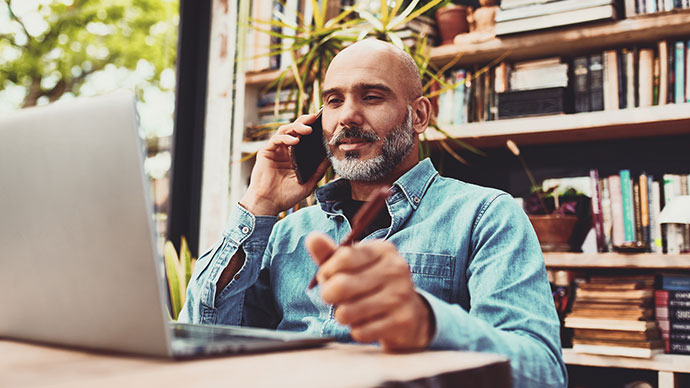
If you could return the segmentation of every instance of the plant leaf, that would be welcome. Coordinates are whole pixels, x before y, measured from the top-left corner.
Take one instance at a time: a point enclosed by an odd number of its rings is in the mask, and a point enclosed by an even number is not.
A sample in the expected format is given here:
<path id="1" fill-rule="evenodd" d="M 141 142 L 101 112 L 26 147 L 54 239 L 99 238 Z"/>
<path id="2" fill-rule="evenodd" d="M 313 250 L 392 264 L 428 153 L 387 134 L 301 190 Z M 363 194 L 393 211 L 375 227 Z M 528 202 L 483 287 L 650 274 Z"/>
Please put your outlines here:
<path id="1" fill-rule="evenodd" d="M 176 320 L 181 310 L 182 306 L 180 298 L 180 282 L 177 268 L 179 261 L 179 259 L 174 246 L 171 241 L 166 241 L 164 249 L 164 258 L 167 278 L 172 308 L 172 317 Z"/>

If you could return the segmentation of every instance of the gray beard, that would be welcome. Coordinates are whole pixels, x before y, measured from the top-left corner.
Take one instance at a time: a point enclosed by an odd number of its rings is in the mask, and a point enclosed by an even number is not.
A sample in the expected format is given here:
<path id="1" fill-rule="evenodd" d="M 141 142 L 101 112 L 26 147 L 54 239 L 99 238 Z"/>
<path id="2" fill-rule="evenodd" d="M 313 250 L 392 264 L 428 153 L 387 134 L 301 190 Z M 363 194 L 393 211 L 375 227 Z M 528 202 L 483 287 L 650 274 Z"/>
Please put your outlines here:
<path id="1" fill-rule="evenodd" d="M 415 134 L 412 124 L 412 108 L 408 105 L 408 113 L 405 119 L 398 125 L 392 128 L 388 135 L 384 138 L 382 147 L 381 154 L 369 160 L 360 160 L 359 151 L 352 151 L 346 152 L 344 159 L 340 160 L 333 156 L 328 143 L 324 140 L 326 150 L 330 161 L 335 172 L 341 177 L 348 180 L 369 182 L 379 180 L 390 174 L 405 158 L 409 154 L 413 147 Z"/>

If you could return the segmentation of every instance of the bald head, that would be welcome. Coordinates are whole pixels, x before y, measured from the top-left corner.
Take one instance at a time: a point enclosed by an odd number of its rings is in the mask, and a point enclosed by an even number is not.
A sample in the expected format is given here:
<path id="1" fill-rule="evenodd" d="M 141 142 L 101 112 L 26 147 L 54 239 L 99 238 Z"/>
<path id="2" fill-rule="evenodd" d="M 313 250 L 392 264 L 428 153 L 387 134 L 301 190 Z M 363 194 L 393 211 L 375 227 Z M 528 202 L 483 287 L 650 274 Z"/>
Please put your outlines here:
<path id="1" fill-rule="evenodd" d="M 329 70 L 341 62 L 351 61 L 354 58 L 368 59 L 377 58 L 385 59 L 379 63 L 392 65 L 390 70 L 397 80 L 405 89 L 405 95 L 409 102 L 421 96 L 422 96 L 422 85 L 418 68 L 414 60 L 409 54 L 390 43 L 371 38 L 354 43 L 344 49 L 336 55 L 329 66 Z"/>

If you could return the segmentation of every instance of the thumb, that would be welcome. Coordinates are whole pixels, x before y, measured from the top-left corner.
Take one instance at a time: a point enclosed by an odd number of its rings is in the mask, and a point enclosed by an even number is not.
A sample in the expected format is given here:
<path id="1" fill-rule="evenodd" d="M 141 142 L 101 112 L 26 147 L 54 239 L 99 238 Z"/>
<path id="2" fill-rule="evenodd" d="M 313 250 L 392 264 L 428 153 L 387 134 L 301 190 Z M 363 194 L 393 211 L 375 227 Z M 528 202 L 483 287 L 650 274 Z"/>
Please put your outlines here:
<path id="1" fill-rule="evenodd" d="M 306 238 L 305 245 L 308 252 L 317 265 L 321 265 L 333 252 L 336 249 L 337 245 L 330 237 L 323 233 L 319 232 L 311 232 Z"/>

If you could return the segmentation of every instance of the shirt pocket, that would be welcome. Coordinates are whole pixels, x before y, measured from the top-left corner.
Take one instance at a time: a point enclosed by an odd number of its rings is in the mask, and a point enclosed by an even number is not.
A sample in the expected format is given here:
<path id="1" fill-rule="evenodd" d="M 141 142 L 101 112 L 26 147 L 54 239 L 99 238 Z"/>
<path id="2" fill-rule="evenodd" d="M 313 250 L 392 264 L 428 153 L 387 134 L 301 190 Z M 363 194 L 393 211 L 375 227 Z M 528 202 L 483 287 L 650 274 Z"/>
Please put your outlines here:
<path id="1" fill-rule="evenodd" d="M 448 255 L 424 253 L 400 252 L 401 256 L 407 260 L 409 265 L 413 281 L 415 286 L 422 289 L 447 302 L 451 302 L 453 284 L 455 261 L 455 257 Z"/>

